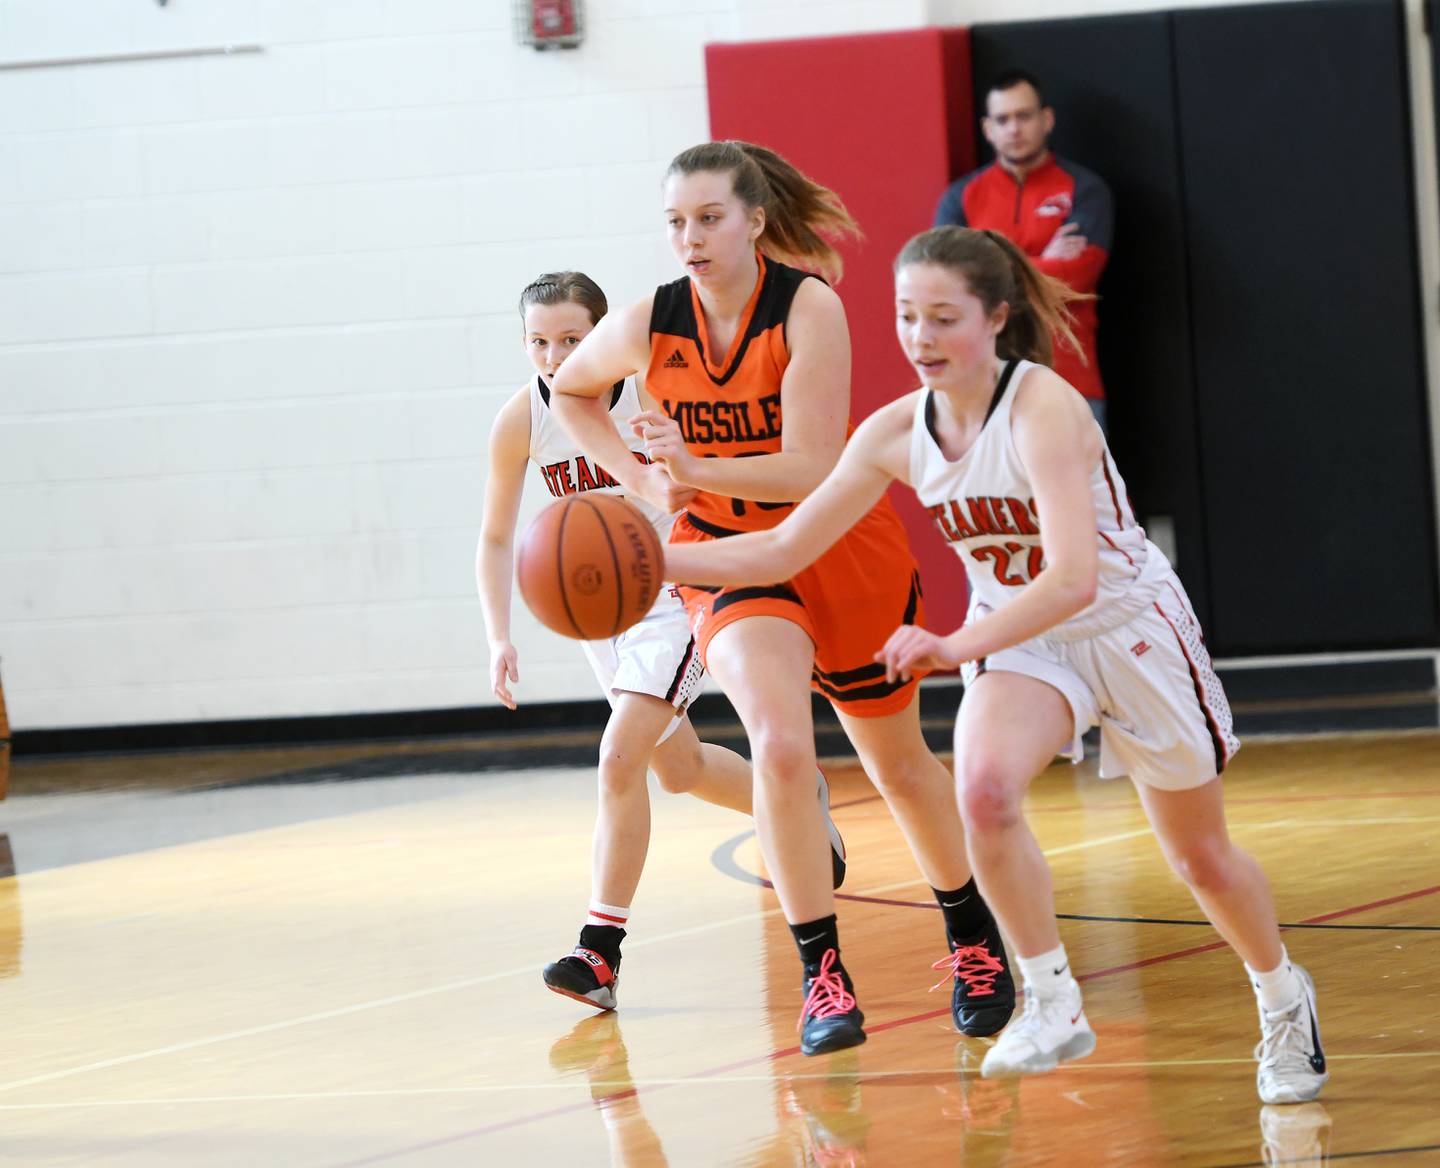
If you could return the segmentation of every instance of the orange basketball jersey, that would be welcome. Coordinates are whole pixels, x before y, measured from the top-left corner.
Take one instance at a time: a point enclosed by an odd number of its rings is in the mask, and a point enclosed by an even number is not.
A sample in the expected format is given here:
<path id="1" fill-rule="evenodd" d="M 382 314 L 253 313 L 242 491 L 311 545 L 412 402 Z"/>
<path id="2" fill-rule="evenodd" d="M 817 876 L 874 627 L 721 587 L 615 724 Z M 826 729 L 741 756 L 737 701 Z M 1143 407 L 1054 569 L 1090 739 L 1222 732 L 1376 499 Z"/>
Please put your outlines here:
<path id="1" fill-rule="evenodd" d="M 815 276 L 759 255 L 760 275 L 728 351 L 717 359 L 711 350 L 698 294 L 687 276 L 656 290 L 650 325 L 651 356 L 644 380 L 648 391 L 665 413 L 679 424 L 690 452 L 706 457 L 748 457 L 781 451 L 781 381 L 789 362 L 784 325 L 800 282 Z M 701 491 L 686 508 L 699 523 L 732 532 L 773 528 L 795 507 L 793 502 L 752 502 Z"/>

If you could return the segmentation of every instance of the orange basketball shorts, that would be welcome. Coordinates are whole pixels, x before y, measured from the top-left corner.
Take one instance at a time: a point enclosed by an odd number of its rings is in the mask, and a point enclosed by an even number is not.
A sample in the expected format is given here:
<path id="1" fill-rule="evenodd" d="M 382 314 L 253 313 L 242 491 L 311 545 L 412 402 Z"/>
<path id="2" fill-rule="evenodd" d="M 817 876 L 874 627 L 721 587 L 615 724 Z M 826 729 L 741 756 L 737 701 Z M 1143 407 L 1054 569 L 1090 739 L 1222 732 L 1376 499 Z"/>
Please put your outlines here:
<path id="1" fill-rule="evenodd" d="M 679 585 L 703 661 L 710 641 L 721 629 L 750 616 L 779 617 L 801 626 L 816 646 L 811 688 L 828 698 L 839 712 L 859 717 L 882 717 L 902 710 L 911 702 L 920 677 L 887 684 L 884 667 L 873 656 L 901 624 L 924 624 L 924 609 L 917 566 L 900 520 L 888 501 L 884 499 L 816 562 L 781 585 L 717 587 Z M 685 513 L 675 521 L 670 538 L 675 543 L 703 542 L 736 534 Z"/>

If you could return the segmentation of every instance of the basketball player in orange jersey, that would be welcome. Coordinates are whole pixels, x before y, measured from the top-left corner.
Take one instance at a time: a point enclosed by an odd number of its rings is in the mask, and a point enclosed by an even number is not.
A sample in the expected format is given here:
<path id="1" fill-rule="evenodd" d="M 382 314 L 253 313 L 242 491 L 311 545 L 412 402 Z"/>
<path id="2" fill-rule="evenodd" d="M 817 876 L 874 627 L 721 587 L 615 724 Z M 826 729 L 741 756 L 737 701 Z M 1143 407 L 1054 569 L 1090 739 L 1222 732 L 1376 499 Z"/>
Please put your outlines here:
<path id="1" fill-rule="evenodd" d="M 700 742 L 684 711 L 704 679 L 682 602 L 665 587 L 645 618 L 615 638 L 584 643 L 585 654 L 613 709 L 601 743 L 598 809 L 593 843 L 592 902 L 575 951 L 544 968 L 543 981 L 554 991 L 603 1010 L 615 1009 L 621 948 L 648 847 L 651 822 L 646 770 L 653 769 L 663 788 L 750 814 L 753 785 L 749 763 L 734 751 Z M 545 274 L 522 290 L 520 301 L 525 347 L 537 374 L 503 406 L 491 432 L 483 524 L 477 555 L 477 578 L 490 642 L 492 685 L 495 696 L 511 710 L 517 706 L 509 685 L 519 681 L 517 652 L 509 637 L 517 516 L 528 465 L 556 498 L 574 492 L 618 493 L 616 481 L 586 459 L 549 414 L 550 384 L 556 371 L 608 310 L 604 292 L 583 272 Z M 607 398 L 612 426 L 628 428 L 627 421 L 649 403 L 633 377 L 616 382 Z M 828 814 L 829 786 L 818 768 L 811 773 L 812 790 L 828 829 L 833 883 L 838 887 L 844 876 L 844 845 Z M 674 516 L 647 506 L 638 504 L 664 539 Z"/>
<path id="2" fill-rule="evenodd" d="M 664 509 L 685 506 L 670 536 L 674 544 L 706 543 L 773 527 L 831 471 L 849 429 L 849 339 L 840 300 L 824 280 L 782 262 L 787 258 L 822 271 L 839 271 L 839 258 L 825 236 L 858 230 L 837 197 L 767 150 L 743 142 L 694 146 L 672 160 L 663 186 L 670 245 L 687 274 L 603 321 L 555 377 L 555 414 L 588 454 L 613 468 L 629 493 Z M 889 680 L 873 657 L 895 625 L 922 619 L 918 572 L 898 518 L 887 502 L 879 501 L 812 567 L 760 588 L 680 587 L 707 667 L 731 700 L 748 734 L 755 765 L 755 814 L 761 847 L 803 965 L 802 1051 L 815 1054 L 864 1042 L 863 1017 L 842 961 L 821 818 L 807 788 L 816 762 L 809 688 L 828 696 L 866 771 L 892 809 L 944 914 L 950 954 L 935 965 L 951 976 L 954 1024 L 966 1034 L 986 1035 L 1002 1028 L 1014 1009 L 1014 989 L 994 919 L 973 884 L 949 774 L 927 748 L 920 730 L 916 679 Z M 663 412 L 643 413 L 635 424 L 657 466 L 630 460 L 605 411 L 604 394 L 617 380 L 639 371 Z"/>
<path id="3" fill-rule="evenodd" d="M 964 627 L 943 637 L 905 621 L 877 655 L 892 683 L 923 669 L 964 666 L 967 689 L 956 730 L 956 779 L 978 877 L 1015 949 L 1026 988 L 1024 1012 L 985 1054 L 985 1077 L 1043 1072 L 1092 1052 L 1095 1043 L 1057 926 L 1049 868 L 1023 816 L 1024 791 L 1059 752 L 1082 757 L 1081 735 L 1093 724 L 1101 726 L 1101 777 L 1131 776 L 1166 857 L 1207 916 L 1244 962 L 1257 997 L 1261 1030 L 1256 1087 L 1267 1105 L 1315 1099 L 1328 1078 L 1311 977 L 1285 954 L 1268 882 L 1255 860 L 1228 839 L 1219 775 L 1237 748 L 1230 711 L 1183 588 L 1168 561 L 1138 525 L 1100 429 L 1077 391 L 1048 368 L 1053 331 L 1064 327 L 1069 288 L 1037 272 L 1017 248 L 1000 234 L 944 226 L 911 239 L 896 261 L 897 333 L 924 387 L 879 410 L 859 428 L 834 471 L 779 528 L 703 546 L 668 547 L 667 577 L 717 585 L 760 584 L 801 571 L 864 519 L 895 479 L 911 485 L 964 565 L 971 587 L 971 612 Z"/>

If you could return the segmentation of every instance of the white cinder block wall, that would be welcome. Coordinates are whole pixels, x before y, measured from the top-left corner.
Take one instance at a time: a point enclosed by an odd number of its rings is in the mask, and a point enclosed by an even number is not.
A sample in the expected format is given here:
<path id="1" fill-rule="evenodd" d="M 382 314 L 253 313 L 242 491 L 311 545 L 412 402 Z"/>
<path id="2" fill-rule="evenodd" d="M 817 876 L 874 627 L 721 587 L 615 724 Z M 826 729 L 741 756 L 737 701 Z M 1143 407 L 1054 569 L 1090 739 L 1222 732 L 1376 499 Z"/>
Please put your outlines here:
<path id="1" fill-rule="evenodd" d="M 708 40 L 920 24 L 923 4 L 738 3 L 733 0 L 592 0 L 584 49 L 545 55 L 515 44 L 509 0 L 169 0 L 0 0 L 0 64 L 253 43 L 262 54 L 0 71 L 0 656 L 11 718 L 17 729 L 475 705 L 488 701 L 485 643 L 471 574 L 490 418 L 526 372 L 514 303 L 522 285 L 545 268 L 584 267 L 620 302 L 670 276 L 657 212 L 658 177 L 671 154 L 707 136 L 702 47 Z M 574 648 L 540 630 L 518 609 L 525 700 L 590 697 L 593 686 Z"/>
<path id="2" fill-rule="evenodd" d="M 489 702 L 485 642 L 471 574 L 490 418 L 527 371 L 513 302 L 527 279 L 556 266 L 589 270 L 619 303 L 672 276 L 657 210 L 658 177 L 672 153 L 707 136 L 702 46 L 712 40 L 827 34 L 999 17 L 984 0 L 590 0 L 587 44 L 577 52 L 537 53 L 514 43 L 510 0 L 169 0 L 0 0 L 0 64 L 227 45 L 261 45 L 255 54 L 0 71 L 0 657 L 11 718 L 18 729 L 469 706 Z M 517 603 L 523 702 L 593 696 L 577 650 L 540 630 Z M 1067 13 L 1130 8 L 1123 0 L 1066 0 Z"/>

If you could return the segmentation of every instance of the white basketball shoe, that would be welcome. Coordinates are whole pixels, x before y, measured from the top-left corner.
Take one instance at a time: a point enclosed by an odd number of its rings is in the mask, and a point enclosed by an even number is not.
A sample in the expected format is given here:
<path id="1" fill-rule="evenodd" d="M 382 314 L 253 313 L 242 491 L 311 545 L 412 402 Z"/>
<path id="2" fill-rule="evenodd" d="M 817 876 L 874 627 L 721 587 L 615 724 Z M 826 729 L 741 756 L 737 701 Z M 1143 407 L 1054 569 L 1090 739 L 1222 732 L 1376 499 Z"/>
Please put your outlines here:
<path id="1" fill-rule="evenodd" d="M 1049 1072 L 1063 1062 L 1084 1058 L 1094 1051 L 1096 1040 L 1084 1014 L 1079 984 L 1072 978 L 1059 992 L 1043 997 L 1026 990 L 1023 1011 L 1001 1034 L 982 1062 L 981 1075 L 988 1078 Z"/>
<path id="2" fill-rule="evenodd" d="M 1301 1103 L 1317 1098 L 1329 1076 L 1319 1033 L 1314 985 L 1310 976 L 1301 966 L 1293 965 L 1294 970 L 1302 986 L 1302 994 L 1290 1006 L 1274 1011 L 1259 1008 L 1262 1038 L 1253 1055 L 1258 1060 L 1257 1087 L 1260 1098 L 1266 1104 Z"/>

